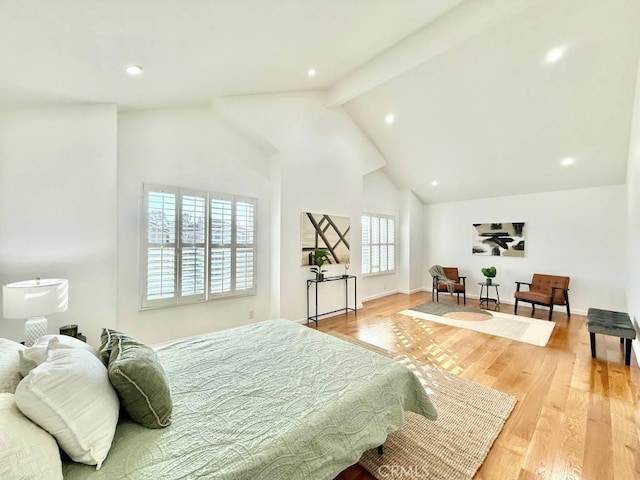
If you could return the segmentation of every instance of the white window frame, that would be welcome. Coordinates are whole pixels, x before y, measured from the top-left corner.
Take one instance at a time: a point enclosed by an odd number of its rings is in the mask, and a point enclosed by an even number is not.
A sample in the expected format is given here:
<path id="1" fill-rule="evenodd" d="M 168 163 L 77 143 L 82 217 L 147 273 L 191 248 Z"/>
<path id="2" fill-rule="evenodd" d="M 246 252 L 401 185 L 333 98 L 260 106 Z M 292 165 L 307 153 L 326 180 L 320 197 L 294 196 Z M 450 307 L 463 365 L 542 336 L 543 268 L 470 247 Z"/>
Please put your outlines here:
<path id="1" fill-rule="evenodd" d="M 392 274 L 396 273 L 397 259 L 397 232 L 396 230 L 397 224 L 395 216 L 391 215 L 370 213 L 362 213 L 361 218 L 361 227 L 365 216 L 369 218 L 369 229 L 368 236 L 369 242 L 365 243 L 363 239 L 364 235 L 364 230 L 361 235 L 362 242 L 361 249 L 363 258 L 361 262 L 361 272 L 363 277 L 369 277 Z M 388 269 L 372 272 L 373 260 L 373 254 L 374 246 L 383 246 L 387 247 L 387 253 L 389 246 L 393 246 L 393 269 Z M 381 242 L 382 236 L 380 230 L 378 234 L 378 242 L 373 243 L 372 228 L 374 218 L 379 220 L 381 219 L 393 221 L 393 242 L 389 242 L 389 230 L 387 226 L 387 242 Z M 368 247 L 369 255 L 369 272 L 365 273 L 363 269 L 365 264 L 364 257 L 365 247 Z M 381 264 L 380 260 L 382 256 L 380 247 L 378 249 L 378 264 Z M 388 265 L 388 257 L 387 259 L 387 267 Z"/>
<path id="2" fill-rule="evenodd" d="M 144 184 L 142 189 L 140 287 L 140 309 L 144 310 L 196 303 L 224 298 L 255 295 L 257 291 L 257 224 L 258 210 L 257 199 L 253 198 L 216 192 L 206 192 L 178 187 Z M 175 249 L 174 262 L 174 294 L 171 298 L 153 299 L 149 300 L 147 296 L 148 266 L 148 249 L 156 246 L 148 243 L 149 207 L 149 192 L 157 192 L 173 194 L 176 199 L 175 242 L 170 245 Z M 196 244 L 183 244 L 182 231 L 183 196 L 202 196 L 205 200 L 205 240 L 204 244 L 205 252 L 204 293 L 200 294 L 183 296 L 181 285 L 181 267 L 182 249 L 192 247 Z M 216 198 L 231 201 L 232 218 L 231 267 L 231 281 L 229 291 L 212 294 L 210 290 L 211 249 L 217 245 L 212 243 L 211 232 L 211 200 Z M 253 247 L 253 273 L 252 288 L 236 290 L 236 253 L 238 248 L 248 248 Z M 253 204 L 253 244 L 237 244 L 236 206 L 239 201 Z"/>

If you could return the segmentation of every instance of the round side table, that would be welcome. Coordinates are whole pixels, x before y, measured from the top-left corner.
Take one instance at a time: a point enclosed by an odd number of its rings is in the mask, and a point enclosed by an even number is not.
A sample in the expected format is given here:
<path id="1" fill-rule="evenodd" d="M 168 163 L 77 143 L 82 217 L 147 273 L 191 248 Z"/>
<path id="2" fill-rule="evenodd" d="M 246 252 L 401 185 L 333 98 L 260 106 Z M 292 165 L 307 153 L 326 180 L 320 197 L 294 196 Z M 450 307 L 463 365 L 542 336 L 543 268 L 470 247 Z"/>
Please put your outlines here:
<path id="1" fill-rule="evenodd" d="M 499 292 L 498 288 L 501 284 L 493 283 L 489 283 L 485 282 L 477 282 L 481 286 L 480 299 L 480 305 L 482 308 L 483 302 L 488 309 L 489 304 L 493 302 L 495 304 L 496 308 L 500 305 Z M 495 287 L 495 291 L 496 297 L 494 298 L 489 296 L 490 287 Z M 483 293 L 486 286 L 486 294 Z"/>

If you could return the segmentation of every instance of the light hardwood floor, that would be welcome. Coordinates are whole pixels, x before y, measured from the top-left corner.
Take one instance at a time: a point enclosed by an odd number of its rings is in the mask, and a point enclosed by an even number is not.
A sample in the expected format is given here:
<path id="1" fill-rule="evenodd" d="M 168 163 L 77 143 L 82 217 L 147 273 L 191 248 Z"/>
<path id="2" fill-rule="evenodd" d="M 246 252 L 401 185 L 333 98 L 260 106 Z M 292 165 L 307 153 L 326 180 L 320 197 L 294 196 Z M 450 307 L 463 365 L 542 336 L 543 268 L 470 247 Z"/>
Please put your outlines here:
<path id="1" fill-rule="evenodd" d="M 393 351 L 411 354 L 426 363 L 435 365 L 452 373 L 516 396 L 518 403 L 475 478 L 488 480 L 511 479 L 546 479 L 621 480 L 640 479 L 640 370 L 633 354 L 630 368 L 624 365 L 623 347 L 615 337 L 597 335 L 597 358 L 592 360 L 584 316 L 573 314 L 569 320 L 561 308 L 552 316 L 556 326 L 548 345 L 542 348 L 502 338 L 416 319 L 397 314 L 401 310 L 431 300 L 431 295 L 423 292 L 411 295 L 398 294 L 367 302 L 357 315 L 351 313 L 321 320 L 318 330 L 340 332 Z M 340 480 L 370 480 L 372 476 L 356 464 L 336 477 Z M 546 320 L 547 310 L 537 309 L 534 317 Z M 520 306 L 519 315 L 531 316 L 531 309 Z M 441 294 L 441 301 L 454 304 L 456 299 Z M 501 312 L 513 313 L 513 306 L 502 304 Z M 477 306 L 477 300 L 468 299 L 467 306 Z"/>

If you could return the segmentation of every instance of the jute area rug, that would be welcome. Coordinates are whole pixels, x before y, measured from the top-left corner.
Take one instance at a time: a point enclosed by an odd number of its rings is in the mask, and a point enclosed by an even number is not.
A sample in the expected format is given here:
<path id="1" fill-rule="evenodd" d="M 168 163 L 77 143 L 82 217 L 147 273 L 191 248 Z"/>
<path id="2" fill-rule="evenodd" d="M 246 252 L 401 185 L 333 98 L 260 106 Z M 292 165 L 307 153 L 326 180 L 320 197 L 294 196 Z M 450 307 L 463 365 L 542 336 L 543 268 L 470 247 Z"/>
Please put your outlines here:
<path id="1" fill-rule="evenodd" d="M 400 312 L 400 314 L 424 320 L 502 337 L 542 347 L 546 346 L 555 326 L 555 322 L 519 316 L 493 311 L 434 302 L 428 302 Z"/>
<path id="2" fill-rule="evenodd" d="M 420 380 L 438 412 L 438 420 L 432 421 L 411 412 L 407 412 L 404 425 L 397 431 L 390 434 L 385 442 L 383 455 L 379 455 L 376 449 L 366 451 L 358 462 L 378 480 L 415 480 L 419 479 L 438 480 L 471 480 L 483 462 L 515 405 L 517 399 L 504 393 L 453 375 L 436 367 L 423 364 L 404 354 L 397 355 L 389 351 L 338 333 L 332 333 L 334 336 L 379 353 L 402 363 L 412 370 Z"/>

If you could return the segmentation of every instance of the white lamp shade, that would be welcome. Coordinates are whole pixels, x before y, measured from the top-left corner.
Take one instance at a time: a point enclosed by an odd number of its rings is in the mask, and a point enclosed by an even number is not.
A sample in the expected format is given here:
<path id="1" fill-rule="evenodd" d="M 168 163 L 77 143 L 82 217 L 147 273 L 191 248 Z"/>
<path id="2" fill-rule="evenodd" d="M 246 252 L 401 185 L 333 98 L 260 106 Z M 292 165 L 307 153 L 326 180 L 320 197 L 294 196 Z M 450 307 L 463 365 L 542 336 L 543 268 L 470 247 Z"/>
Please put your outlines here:
<path id="1" fill-rule="evenodd" d="M 6 318 L 17 318 L 21 319 L 41 316 L 66 311 L 68 307 L 68 281 L 65 279 L 37 279 L 11 283 L 3 286 L 3 316 Z"/>

